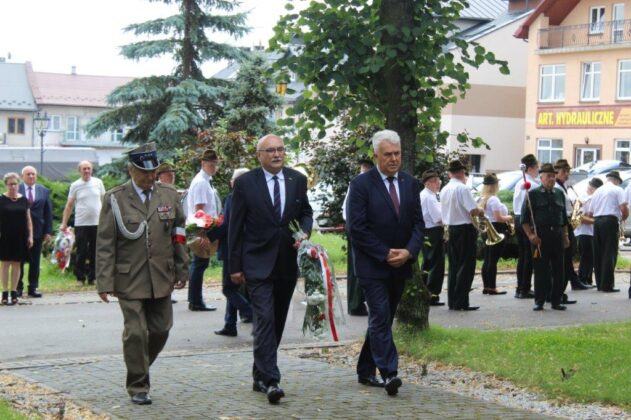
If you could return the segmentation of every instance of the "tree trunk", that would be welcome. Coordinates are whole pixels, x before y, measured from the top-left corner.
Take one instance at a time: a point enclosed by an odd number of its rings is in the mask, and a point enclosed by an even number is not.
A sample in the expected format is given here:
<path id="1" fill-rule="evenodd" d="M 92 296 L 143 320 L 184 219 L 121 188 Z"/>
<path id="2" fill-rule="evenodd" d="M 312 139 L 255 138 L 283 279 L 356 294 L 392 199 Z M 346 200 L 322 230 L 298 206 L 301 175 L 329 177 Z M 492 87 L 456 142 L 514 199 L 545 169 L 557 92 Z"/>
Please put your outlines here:
<path id="1" fill-rule="evenodd" d="M 408 91 L 418 92 L 418 88 L 414 83 L 415 78 L 411 77 L 407 82 L 405 78 L 405 69 L 397 63 L 406 61 L 406 54 L 395 47 L 403 41 L 400 35 L 403 27 L 413 30 L 414 0 L 382 0 L 379 12 L 380 16 L 380 24 L 384 26 L 389 25 L 398 30 L 392 35 L 385 31 L 382 41 L 384 45 L 397 50 L 397 56 L 387 61 L 382 73 L 385 89 L 386 115 L 386 128 L 396 131 L 401 138 L 402 160 L 402 170 L 414 175 L 414 171 L 416 156 L 416 132 L 418 124 L 417 111 L 413 101 L 404 100 L 404 85 L 408 85 Z M 429 327 L 429 303 L 431 296 L 422 279 L 422 274 L 417 262 L 415 262 L 413 278 L 408 281 L 405 291 L 399 306 L 398 315 L 399 321 L 415 329 L 422 330 Z"/>
<path id="2" fill-rule="evenodd" d="M 184 30 L 181 49 L 181 56 L 182 64 L 181 66 L 183 79 L 188 79 L 192 77 L 193 71 L 194 49 L 191 38 L 191 32 L 194 24 L 193 19 L 193 4 L 194 0 L 184 0 L 182 5 L 184 17 Z"/>
<path id="3" fill-rule="evenodd" d="M 387 61 L 382 73 L 385 89 L 386 113 L 386 128 L 396 131 L 401 138 L 402 156 L 402 169 L 413 174 L 416 155 L 416 130 L 418 122 L 415 108 L 411 101 L 402 100 L 404 94 L 403 85 L 409 85 L 412 91 L 415 87 L 410 85 L 415 78 L 405 81 L 405 69 L 397 63 L 405 60 L 405 54 L 397 49 L 397 56 Z M 391 36 L 386 30 L 382 40 L 383 45 L 395 49 L 398 44 L 402 42 L 400 35 L 400 30 L 405 27 L 413 29 L 414 0 L 382 0 L 379 13 L 381 25 L 390 25 L 399 31 Z"/>

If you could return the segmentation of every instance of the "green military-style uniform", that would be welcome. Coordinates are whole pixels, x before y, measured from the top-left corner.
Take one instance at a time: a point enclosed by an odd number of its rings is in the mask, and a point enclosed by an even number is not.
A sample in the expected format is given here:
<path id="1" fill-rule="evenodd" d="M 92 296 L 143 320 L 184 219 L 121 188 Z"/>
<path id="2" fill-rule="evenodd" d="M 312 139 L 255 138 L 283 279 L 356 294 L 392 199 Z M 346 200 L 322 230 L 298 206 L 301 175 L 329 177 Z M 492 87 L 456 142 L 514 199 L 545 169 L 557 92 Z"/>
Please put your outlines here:
<path id="1" fill-rule="evenodd" d="M 565 197 L 562 191 L 554 187 L 548 191 L 543 185 L 532 190 L 528 193 L 532 207 L 537 234 L 541 240 L 540 251 L 540 256 L 534 258 L 535 284 L 535 303 L 538 307 L 542 307 L 549 295 L 553 306 L 561 305 L 564 281 L 564 240 L 563 227 L 569 224 L 566 211 Z M 530 210 L 528 206 L 528 200 L 525 200 L 521 211 L 521 224 L 533 225 Z M 554 171 L 552 165 L 546 164 L 541 167 L 540 173 Z"/>
<path id="2" fill-rule="evenodd" d="M 124 317 L 123 349 L 127 372 L 127 390 L 131 396 L 149 391 L 149 368 L 166 343 L 173 320 L 172 306 L 170 296 L 176 281 L 187 279 L 188 257 L 185 243 L 176 240 L 176 234 L 183 234 L 185 218 L 177 191 L 171 186 L 154 182 L 147 200 L 143 202 L 132 180 L 107 192 L 104 198 L 98 226 L 96 267 L 98 293 L 112 293 L 117 297 Z M 153 166 L 145 166 L 142 170 L 151 171 Z"/>

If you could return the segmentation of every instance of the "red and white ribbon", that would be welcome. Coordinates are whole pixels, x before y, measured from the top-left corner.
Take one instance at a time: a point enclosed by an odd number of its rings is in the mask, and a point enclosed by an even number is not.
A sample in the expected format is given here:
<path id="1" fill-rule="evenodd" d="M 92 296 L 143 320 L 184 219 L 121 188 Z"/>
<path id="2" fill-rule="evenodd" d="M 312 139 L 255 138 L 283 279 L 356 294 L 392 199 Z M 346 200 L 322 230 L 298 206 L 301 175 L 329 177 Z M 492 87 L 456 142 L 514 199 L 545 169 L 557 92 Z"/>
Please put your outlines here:
<path id="1" fill-rule="evenodd" d="M 329 266 L 327 254 L 322 250 L 318 255 L 321 265 L 323 282 L 327 293 L 327 316 L 330 325 L 333 341 L 339 341 L 335 324 L 333 309 L 334 292 L 331 271 Z"/>

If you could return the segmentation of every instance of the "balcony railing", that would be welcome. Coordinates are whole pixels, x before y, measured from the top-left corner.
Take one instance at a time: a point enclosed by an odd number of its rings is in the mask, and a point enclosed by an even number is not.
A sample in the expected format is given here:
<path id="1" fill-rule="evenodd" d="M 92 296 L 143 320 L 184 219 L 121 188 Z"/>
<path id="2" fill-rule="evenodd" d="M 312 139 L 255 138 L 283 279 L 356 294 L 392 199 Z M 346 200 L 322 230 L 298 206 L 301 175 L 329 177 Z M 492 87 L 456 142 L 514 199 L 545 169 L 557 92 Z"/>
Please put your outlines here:
<path id="1" fill-rule="evenodd" d="M 566 48 L 580 48 L 613 45 L 631 42 L 631 20 L 615 20 L 617 21 L 596 22 L 588 24 L 569 26 L 557 26 L 539 30 L 539 48 L 543 50 L 549 49 Z"/>

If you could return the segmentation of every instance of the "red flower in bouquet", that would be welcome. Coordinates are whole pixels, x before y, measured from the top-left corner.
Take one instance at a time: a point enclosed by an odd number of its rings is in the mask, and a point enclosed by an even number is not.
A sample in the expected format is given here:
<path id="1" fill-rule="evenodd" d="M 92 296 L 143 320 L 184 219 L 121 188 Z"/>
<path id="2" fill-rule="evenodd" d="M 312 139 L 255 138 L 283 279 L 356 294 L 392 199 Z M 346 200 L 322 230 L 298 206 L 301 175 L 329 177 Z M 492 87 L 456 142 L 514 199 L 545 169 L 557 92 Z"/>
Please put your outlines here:
<path id="1" fill-rule="evenodd" d="M 208 231 L 215 229 L 222 225 L 224 219 L 222 215 L 214 217 L 206 213 L 202 210 L 198 210 L 186 220 L 185 235 L 186 233 L 187 244 L 193 253 L 198 256 L 203 258 L 207 258 L 215 252 L 217 247 L 217 241 L 212 242 L 210 249 L 202 245 Z"/>

